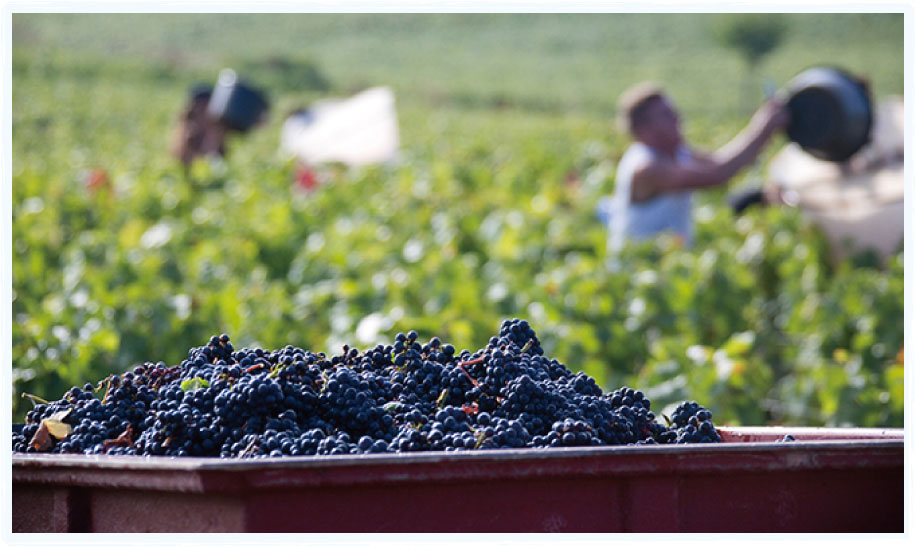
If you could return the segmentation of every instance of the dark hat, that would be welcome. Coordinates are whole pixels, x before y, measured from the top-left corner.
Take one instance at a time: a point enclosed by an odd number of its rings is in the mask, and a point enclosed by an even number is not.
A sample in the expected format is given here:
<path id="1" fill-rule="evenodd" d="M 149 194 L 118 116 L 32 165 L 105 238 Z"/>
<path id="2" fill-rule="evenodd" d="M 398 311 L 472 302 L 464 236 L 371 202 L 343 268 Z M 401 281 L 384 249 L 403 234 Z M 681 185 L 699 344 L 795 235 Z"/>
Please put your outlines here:
<path id="1" fill-rule="evenodd" d="M 198 83 L 191 87 L 190 92 L 190 100 L 205 99 L 209 99 L 212 94 L 213 85 L 206 83 Z"/>

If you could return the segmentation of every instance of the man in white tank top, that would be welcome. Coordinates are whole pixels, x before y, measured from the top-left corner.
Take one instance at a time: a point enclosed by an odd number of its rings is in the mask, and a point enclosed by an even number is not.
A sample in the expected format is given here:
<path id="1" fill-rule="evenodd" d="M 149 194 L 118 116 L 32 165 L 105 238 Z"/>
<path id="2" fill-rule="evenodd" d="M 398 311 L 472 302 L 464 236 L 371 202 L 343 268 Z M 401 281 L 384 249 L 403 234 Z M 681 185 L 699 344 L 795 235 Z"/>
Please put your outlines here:
<path id="1" fill-rule="evenodd" d="M 691 190 L 723 185 L 744 167 L 753 162 L 773 135 L 788 124 L 788 111 L 782 99 L 772 99 L 765 103 L 754 115 L 746 128 L 729 143 L 714 153 L 706 154 L 690 149 L 683 141 L 678 112 L 661 89 L 651 83 L 642 83 L 622 94 L 618 111 L 621 128 L 630 134 L 634 142 L 622 157 L 617 169 L 613 205 L 609 220 L 611 251 L 618 251 L 628 239 L 645 239 L 667 230 L 677 233 L 688 246 L 693 242 L 693 225 L 691 215 Z"/>

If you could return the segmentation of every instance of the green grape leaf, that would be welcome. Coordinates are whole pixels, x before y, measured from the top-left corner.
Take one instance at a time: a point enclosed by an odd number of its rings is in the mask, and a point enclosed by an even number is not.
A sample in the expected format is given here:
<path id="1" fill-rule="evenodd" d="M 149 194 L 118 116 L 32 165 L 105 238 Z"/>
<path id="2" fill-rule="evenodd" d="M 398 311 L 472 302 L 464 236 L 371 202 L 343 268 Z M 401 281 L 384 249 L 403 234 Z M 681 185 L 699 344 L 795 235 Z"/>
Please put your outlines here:
<path id="1" fill-rule="evenodd" d="M 436 404 L 438 409 L 444 408 L 449 395 L 449 391 L 446 387 L 441 393 L 437 399 Z"/>
<path id="2" fill-rule="evenodd" d="M 209 387 L 209 382 L 202 378 L 198 377 L 194 377 L 183 381 L 180 386 L 183 391 L 189 392 L 204 388 Z"/>
<path id="3" fill-rule="evenodd" d="M 385 404 L 382 408 L 387 412 L 395 412 L 403 408 L 404 404 L 396 401 L 392 401 Z"/>

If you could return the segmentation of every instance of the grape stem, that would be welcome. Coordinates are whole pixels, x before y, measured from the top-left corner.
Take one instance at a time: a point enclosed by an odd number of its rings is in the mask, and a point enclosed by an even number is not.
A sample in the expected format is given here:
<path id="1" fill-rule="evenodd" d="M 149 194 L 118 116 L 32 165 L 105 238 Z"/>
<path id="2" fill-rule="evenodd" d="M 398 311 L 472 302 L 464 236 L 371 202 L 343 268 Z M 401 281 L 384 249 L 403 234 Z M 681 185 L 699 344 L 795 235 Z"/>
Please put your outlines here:
<path id="1" fill-rule="evenodd" d="M 29 399 L 33 406 L 37 406 L 37 404 L 48 404 L 50 402 L 38 396 L 23 392 L 20 397 L 24 398 Z"/>
<path id="2" fill-rule="evenodd" d="M 257 437 L 254 437 L 245 449 L 239 454 L 239 458 L 248 457 L 249 453 L 253 453 L 253 449 L 258 439 Z"/>
<path id="3" fill-rule="evenodd" d="M 474 449 L 479 449 L 482 445 L 486 438 L 485 431 L 479 430 L 476 433 L 478 438 L 476 443 L 474 447 Z"/>
<path id="4" fill-rule="evenodd" d="M 107 400 L 110 390 L 111 386 L 112 374 L 105 379 L 100 382 L 98 387 L 100 388 L 103 381 L 105 384 L 105 394 L 102 400 L 103 405 Z"/>
<path id="5" fill-rule="evenodd" d="M 133 448 L 135 446 L 132 439 L 133 433 L 133 429 L 132 425 L 128 424 L 126 430 L 120 435 L 117 438 L 104 441 L 102 446 L 104 451 L 106 451 L 113 446 L 125 446 Z"/>
<path id="6" fill-rule="evenodd" d="M 445 402 L 446 402 L 449 394 L 449 390 L 448 389 L 444 389 L 441 393 L 436 402 L 438 408 L 442 408 L 445 406 Z"/>
<path id="7" fill-rule="evenodd" d="M 464 367 L 466 365 L 472 365 L 484 362 L 483 361 L 483 356 L 475 359 L 467 361 L 462 362 L 457 365 L 458 367 L 475 387 L 480 387 L 478 382 L 472 377 Z"/>

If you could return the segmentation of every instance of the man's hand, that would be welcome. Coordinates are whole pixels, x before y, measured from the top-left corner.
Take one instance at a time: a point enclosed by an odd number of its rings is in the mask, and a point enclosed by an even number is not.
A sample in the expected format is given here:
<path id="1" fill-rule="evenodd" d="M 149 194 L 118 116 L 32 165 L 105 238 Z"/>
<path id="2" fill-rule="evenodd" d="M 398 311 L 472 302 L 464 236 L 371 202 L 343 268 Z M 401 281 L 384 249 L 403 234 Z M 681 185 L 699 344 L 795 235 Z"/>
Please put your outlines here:
<path id="1" fill-rule="evenodd" d="M 790 112 L 784 100 L 778 98 L 774 98 L 765 102 L 756 112 L 751 120 L 751 124 L 760 128 L 760 130 L 770 135 L 787 127 L 790 122 Z"/>

